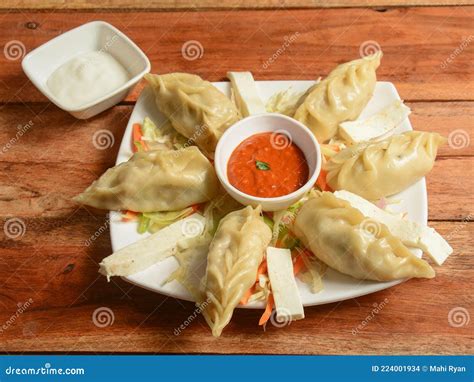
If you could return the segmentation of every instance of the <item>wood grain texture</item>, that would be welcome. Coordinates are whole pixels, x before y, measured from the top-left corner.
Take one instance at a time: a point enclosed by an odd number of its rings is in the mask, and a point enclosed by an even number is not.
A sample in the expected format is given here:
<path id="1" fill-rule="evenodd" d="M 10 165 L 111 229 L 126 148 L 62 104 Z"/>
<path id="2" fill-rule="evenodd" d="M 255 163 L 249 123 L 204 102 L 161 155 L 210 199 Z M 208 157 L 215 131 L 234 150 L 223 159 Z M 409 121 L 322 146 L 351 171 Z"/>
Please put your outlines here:
<path id="1" fill-rule="evenodd" d="M 126 105 L 113 108 L 89 121 L 76 120 L 53 105 L 31 105 L 27 108 L 22 105 L 7 105 L 0 112 L 0 120 L 3 127 L 0 131 L 0 142 L 5 143 L 0 149 L 0 170 L 7 182 L 0 185 L 0 213 L 4 216 L 39 216 L 56 217 L 73 210 L 74 205 L 69 198 L 79 193 L 108 168 L 114 165 L 119 146 L 133 106 Z M 463 134 L 472 134 L 472 120 L 468 121 L 474 102 L 429 103 L 410 103 L 414 117 L 413 124 L 415 129 L 436 131 L 447 137 L 451 136 L 451 144 L 446 144 L 441 148 L 439 157 L 432 172 L 427 177 L 429 196 L 429 218 L 435 220 L 461 220 L 472 211 L 473 201 L 472 193 L 468 193 L 464 190 L 474 188 L 474 157 L 464 155 L 472 155 L 471 136 Z M 100 150 L 94 145 L 94 134 L 100 129 L 105 129 L 113 135 L 114 146 Z M 32 124 L 30 128 L 17 140 L 18 125 Z M 446 114 L 446 110 L 459 110 L 435 122 L 435 115 Z M 462 139 L 467 139 L 462 146 L 452 146 L 456 139 L 453 132 Z M 461 126 L 463 130 L 455 130 Z"/>
<path id="2" fill-rule="evenodd" d="M 19 241 L 3 237 L 0 246 L 0 279 L 3 283 L 0 298 L 0 321 L 8 324 L 2 335 L 3 351 L 13 352 L 34 351 L 96 352 L 236 353 L 375 354 L 431 354 L 466 353 L 472 333 L 468 328 L 453 328 L 447 320 L 449 310 L 460 306 L 472 311 L 472 299 L 465 292 L 472 281 L 472 250 L 474 225 L 467 220 L 472 220 L 472 194 L 465 191 L 472 188 L 473 156 L 457 156 L 456 151 L 447 147 L 428 178 L 430 218 L 457 220 L 452 222 L 436 221 L 430 223 L 449 240 L 455 251 L 443 267 L 437 269 L 438 276 L 433 280 L 415 280 L 380 293 L 341 303 L 306 309 L 307 319 L 280 330 L 270 326 L 265 334 L 256 324 L 259 311 L 238 311 L 222 339 L 213 339 L 202 318 L 197 318 L 178 336 L 175 331 L 193 312 L 193 305 L 144 291 L 115 278 L 109 283 L 97 273 L 99 260 L 112 252 L 105 212 L 77 207 L 69 200 L 114 163 L 120 140 L 132 108 L 128 105 L 116 107 L 89 121 L 77 121 L 51 105 L 37 104 L 28 106 L 8 105 L 1 110 L 0 142 L 10 141 L 16 129 L 15 122 L 32 123 L 32 127 L 0 157 L 0 171 L 6 180 L 0 187 L 0 210 L 2 221 L 12 217 L 21 218 L 25 225 L 25 233 Z M 415 102 L 410 104 L 416 116 L 415 125 L 418 129 L 446 108 L 470 110 L 471 103 L 440 104 Z M 105 127 L 114 134 L 115 145 L 100 151 L 91 143 L 94 132 Z M 97 328 L 92 321 L 94 310 L 110 308 L 114 316 L 113 326 Z M 362 323 L 374 308 L 372 304 L 383 302 L 386 297 L 390 301 L 368 325 Z M 17 305 L 32 298 L 31 307 L 16 317 Z M 447 136 L 451 128 L 445 123 L 433 124 L 433 129 Z M 387 337 L 392 345 L 387 348 Z"/>
<path id="3" fill-rule="evenodd" d="M 441 233 L 449 238 L 455 252 L 442 267 L 437 268 L 437 277 L 431 280 L 413 280 L 385 291 L 348 301 L 305 309 L 306 318 L 280 330 L 270 325 L 265 333 L 257 324 L 261 311 L 238 310 L 221 338 L 213 338 L 202 317 L 194 318 L 180 333 L 176 330 L 194 313 L 193 305 L 145 291 L 115 279 L 109 283 L 97 274 L 97 262 L 110 251 L 108 232 L 104 232 L 88 248 L 84 244 L 84 238 L 94 233 L 102 222 L 91 217 L 85 210 L 78 212 L 64 224 L 45 230 L 51 223 L 46 220 L 42 223 L 27 220 L 27 231 L 20 241 L 3 241 L 2 259 L 9 267 L 1 266 L 0 271 L 1 279 L 5 280 L 0 298 L 1 303 L 0 322 L 8 322 L 15 315 L 14 321 L 3 330 L 1 345 L 4 351 L 52 351 L 186 353 L 273 353 L 334 354 L 456 354 L 470 353 L 473 336 L 471 326 L 455 327 L 449 324 L 448 315 L 453 308 L 462 307 L 472 312 L 473 300 L 469 292 L 474 272 L 472 254 L 474 224 L 463 222 L 436 222 L 432 225 Z M 95 326 L 93 322 L 94 310 L 105 308 L 113 310 L 113 325 L 102 328 Z M 30 307 L 16 317 L 17 305 L 33 299 Z M 383 308 L 374 314 L 374 304 L 382 304 Z"/>
<path id="4" fill-rule="evenodd" d="M 90 0 L 5 0 L 0 3 L 0 9 L 9 9 L 13 10 L 28 9 L 83 9 L 92 10 L 119 9 L 126 10 L 135 9 L 158 10 L 191 9 L 254 9 L 309 8 L 330 8 L 355 7 L 419 6 L 433 6 L 466 5 L 473 4 L 472 0 L 351 0 L 262 0 L 258 1 L 244 0 L 152 0 L 105 0 L 98 2 Z"/>
<path id="5" fill-rule="evenodd" d="M 109 12 L 100 14 L 99 18 L 109 22 L 121 29 L 145 51 L 152 63 L 152 71 L 161 73 L 177 71 L 193 72 L 211 81 L 223 80 L 227 71 L 251 70 L 257 80 L 280 79 L 314 79 L 325 75 L 339 63 L 359 57 L 360 52 L 379 46 L 386 52 L 378 74 L 379 79 L 394 82 L 404 100 L 474 100 L 474 76 L 472 66 L 474 60 L 473 37 L 470 33 L 474 8 L 466 7 L 424 8 L 396 8 L 381 12 L 370 9 L 322 9 L 312 10 L 216 11 L 202 12 L 188 11 L 159 13 L 134 11 L 126 13 Z M 96 18 L 88 12 L 74 12 L 74 18 L 68 13 L 58 11 L 50 13 L 34 12 L 0 13 L 0 34 L 3 47 L 9 42 L 18 41 L 29 51 L 67 30 Z M 0 102 L 36 102 L 46 100 L 26 78 L 21 69 L 20 60 L 4 54 L 0 59 L 2 69 L 0 73 Z M 202 57 L 192 60 L 186 59 L 182 52 L 183 44 L 193 40 L 198 41 L 202 48 Z M 133 101 L 142 87 L 138 86 L 127 100 Z"/>
<path id="6" fill-rule="evenodd" d="M 409 117 L 412 125 L 415 130 L 437 132 L 449 139 L 448 142 L 439 149 L 439 156 L 470 156 L 474 155 L 474 119 L 470 116 L 474 115 L 474 102 L 408 102 L 407 104 L 413 111 Z"/>

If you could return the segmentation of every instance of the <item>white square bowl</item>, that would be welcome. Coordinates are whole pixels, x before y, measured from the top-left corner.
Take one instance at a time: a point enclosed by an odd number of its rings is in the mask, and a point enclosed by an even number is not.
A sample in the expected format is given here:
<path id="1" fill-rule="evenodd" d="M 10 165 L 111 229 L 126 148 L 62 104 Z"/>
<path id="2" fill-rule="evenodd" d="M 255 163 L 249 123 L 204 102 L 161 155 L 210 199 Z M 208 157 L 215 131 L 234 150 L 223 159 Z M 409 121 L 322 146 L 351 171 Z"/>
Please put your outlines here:
<path id="1" fill-rule="evenodd" d="M 69 31 L 49 41 L 27 54 L 22 61 L 22 67 L 26 75 L 39 90 L 52 102 L 60 108 L 68 112 L 78 119 L 86 119 L 92 117 L 122 101 L 143 76 L 150 71 L 150 62 L 141 49 L 124 34 L 112 25 L 103 21 L 92 21 Z M 49 77 L 57 68 L 78 55 L 94 51 L 102 51 L 111 54 L 130 74 L 131 78 L 123 85 L 100 98 L 76 108 L 67 107 L 51 93 L 47 86 L 47 81 Z"/>

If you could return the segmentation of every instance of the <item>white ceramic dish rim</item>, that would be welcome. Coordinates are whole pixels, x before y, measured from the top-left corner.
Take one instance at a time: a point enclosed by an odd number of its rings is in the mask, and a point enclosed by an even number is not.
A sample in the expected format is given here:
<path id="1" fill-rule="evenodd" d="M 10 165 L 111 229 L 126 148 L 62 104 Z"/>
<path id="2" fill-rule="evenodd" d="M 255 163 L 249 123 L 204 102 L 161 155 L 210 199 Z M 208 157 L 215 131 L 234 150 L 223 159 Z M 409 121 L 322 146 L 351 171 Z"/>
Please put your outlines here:
<path id="1" fill-rule="evenodd" d="M 233 125 L 222 135 L 217 145 L 215 153 L 215 160 L 214 162 L 217 175 L 221 183 L 225 183 L 225 187 L 229 187 L 232 191 L 244 198 L 256 203 L 262 203 L 283 202 L 293 198 L 296 196 L 301 195 L 310 190 L 316 181 L 321 169 L 321 153 L 319 143 L 309 129 L 300 122 L 290 117 L 281 114 L 273 113 L 263 113 L 265 114 L 251 115 L 237 122 Z M 316 160 L 316 164 L 307 182 L 301 187 L 291 193 L 277 197 L 268 197 L 270 198 L 259 197 L 247 194 L 238 189 L 228 181 L 227 172 L 227 168 L 223 169 L 221 163 L 218 159 L 222 154 L 222 147 L 228 136 L 232 133 L 232 129 L 238 128 L 242 125 L 251 121 L 256 120 L 264 116 L 270 116 L 286 120 L 303 130 L 311 141 L 315 150 Z M 243 138 L 237 145 L 243 142 L 247 138 Z M 309 161 L 304 152 L 307 162 Z"/>
<path id="2" fill-rule="evenodd" d="M 151 68 L 151 64 L 149 60 L 142 50 L 127 36 L 113 25 L 101 20 L 98 20 L 89 22 L 67 31 L 41 45 L 30 52 L 22 59 L 22 68 L 29 79 L 41 93 L 57 106 L 63 110 L 71 113 L 79 112 L 97 105 L 106 100 L 115 96 L 121 92 L 136 84 L 145 74 L 149 72 Z M 136 75 L 132 77 L 125 83 L 118 88 L 95 100 L 85 104 L 83 104 L 76 108 L 72 108 L 64 106 L 59 99 L 52 94 L 45 85 L 40 82 L 26 64 L 29 59 L 39 52 L 48 48 L 56 42 L 67 39 L 73 33 L 94 25 L 103 25 L 110 29 L 135 49 L 138 55 L 144 60 L 145 66 L 143 70 Z"/>
<path id="3" fill-rule="evenodd" d="M 182 300 L 195 302 L 179 283 L 174 281 L 168 284 L 157 286 L 147 280 L 148 270 L 153 276 L 154 284 L 156 284 L 156 276 L 159 268 L 159 273 L 167 272 L 165 276 L 159 278 L 166 278 L 178 266 L 175 257 L 170 257 L 151 267 L 157 269 L 148 269 L 136 274 L 122 278 L 126 281 L 139 287 L 158 293 Z M 407 280 L 403 279 L 389 282 L 367 282 L 350 278 L 350 285 L 342 284 L 343 294 L 339 291 L 333 292 L 328 296 L 320 297 L 328 288 L 317 294 L 311 294 L 311 301 L 305 301 L 302 295 L 304 307 L 333 303 L 375 293 L 402 283 Z M 145 116 L 158 118 L 159 114 L 156 108 L 151 90 L 147 86 L 140 95 L 136 103 L 123 137 L 117 158 L 116 164 L 126 161 L 132 155 L 131 146 L 131 133 L 133 124 L 142 121 Z M 120 212 L 110 211 L 110 231 L 113 252 L 139 239 L 139 235 L 136 231 L 136 225 L 120 222 Z M 411 219 L 423 224 L 427 224 L 428 213 L 426 183 L 423 178 L 403 192 L 408 194 L 408 198 L 416 207 L 415 211 L 405 209 Z M 296 80 L 292 81 L 257 81 L 258 86 L 264 88 L 269 85 L 274 88 L 272 92 L 285 90 L 292 86 L 299 91 L 303 91 L 314 83 L 313 81 Z M 377 81 L 376 91 L 380 86 L 386 94 L 391 92 L 392 100 L 400 98 L 393 83 Z M 264 309 L 265 305 L 263 302 L 255 302 L 243 306 L 239 305 L 238 308 L 251 309 Z M 214 85 L 220 90 L 228 95 L 229 82 L 215 82 Z M 396 133 L 413 130 L 408 118 Z M 417 256 L 421 258 L 421 250 L 413 251 Z M 299 288 L 308 288 L 297 280 Z M 360 284 L 366 284 L 367 288 L 361 291 Z M 121 224 L 128 224 L 124 233 Z M 125 235 L 130 235 L 136 238 L 131 241 Z M 400 194 L 393 197 L 396 199 L 403 198 Z M 363 110 L 360 118 L 367 117 Z M 328 282 L 325 276 L 324 283 Z"/>

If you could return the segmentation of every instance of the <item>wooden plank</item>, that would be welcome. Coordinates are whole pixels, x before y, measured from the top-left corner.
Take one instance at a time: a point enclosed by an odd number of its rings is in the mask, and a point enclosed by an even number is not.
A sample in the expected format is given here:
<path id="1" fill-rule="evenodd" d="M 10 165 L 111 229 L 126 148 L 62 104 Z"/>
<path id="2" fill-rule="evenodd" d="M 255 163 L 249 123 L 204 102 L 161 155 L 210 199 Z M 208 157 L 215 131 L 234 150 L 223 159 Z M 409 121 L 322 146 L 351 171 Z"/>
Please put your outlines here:
<path id="1" fill-rule="evenodd" d="M 1 216 L 46 217 L 59 217 L 72 213 L 75 207 L 70 198 L 83 190 L 108 168 L 114 165 L 119 146 L 132 109 L 130 105 L 116 107 L 89 121 L 77 120 L 51 105 L 43 104 L 26 106 L 20 105 L 10 105 L 0 110 L 0 169 L 6 181 L 0 184 L 0 211 Z M 441 103 L 410 103 L 413 112 L 413 124 L 415 128 L 438 132 L 447 137 L 461 127 L 471 135 L 467 137 L 466 146 L 459 149 L 452 145 L 458 140 L 453 137 L 451 144 L 443 145 L 433 171 L 427 176 L 430 219 L 438 220 L 449 219 L 461 220 L 470 213 L 473 200 L 472 193 L 465 191 L 473 188 L 474 158 L 458 155 L 473 155 L 473 149 L 469 141 L 472 137 L 472 124 L 470 117 L 474 103 L 469 102 Z M 105 146 L 94 145 L 94 133 L 103 137 Z M 25 131 L 20 137 L 18 131 Z"/>
<path id="2" fill-rule="evenodd" d="M 35 217 L 42 216 L 66 219 L 77 207 L 71 198 L 81 192 L 115 162 L 115 156 L 109 158 L 108 162 L 92 164 L 78 162 L 70 163 L 0 162 L 0 171 L 8 182 L 0 185 L 0 216 L 4 218 L 11 217 Z M 470 191 L 474 185 L 474 157 L 440 157 L 433 170 L 427 177 L 429 216 L 430 220 L 462 220 L 472 213 L 473 197 Z"/>
<path id="3" fill-rule="evenodd" d="M 2 239 L 0 277 L 3 283 L 0 299 L 0 322 L 6 325 L 2 330 L 1 350 L 11 352 L 36 351 L 99 352 L 210 353 L 399 354 L 465 354 L 470 352 L 473 336 L 469 325 L 454 327 L 463 321 L 449 321 L 449 313 L 474 310 L 472 296 L 465 292 L 471 289 L 474 270 L 474 258 L 470 256 L 474 242 L 474 224 L 467 222 L 433 222 L 433 226 L 442 234 L 449 237 L 455 251 L 442 267 L 436 267 L 437 277 L 431 280 L 411 280 L 388 290 L 348 301 L 305 309 L 306 318 L 281 329 L 268 325 L 266 333 L 256 324 L 262 311 L 238 310 L 221 338 L 214 339 L 202 318 L 189 319 L 194 313 L 193 305 L 145 291 L 117 279 L 107 283 L 103 277 L 97 278 L 97 262 L 110 251 L 108 232 L 104 232 L 88 248 L 83 242 L 100 227 L 101 222 L 93 219 L 85 210 L 80 210 L 68 222 L 47 230 L 42 226 L 33 226 L 28 219 L 26 234 L 18 241 Z M 113 323 L 100 328 L 94 324 L 93 315 L 102 312 L 103 324 L 112 323 L 105 317 L 113 317 Z M 185 325 L 181 332 L 177 330 L 181 324 Z"/>
<path id="4" fill-rule="evenodd" d="M 396 8 L 381 12 L 370 9 L 356 9 L 352 8 L 307 10 L 217 11 L 202 12 L 188 11 L 160 13 L 146 12 L 108 12 L 100 14 L 100 18 L 120 28 L 142 48 L 151 60 L 153 72 L 182 71 L 196 73 L 211 81 L 222 80 L 228 70 L 251 70 L 257 79 L 312 79 L 325 75 L 339 63 L 359 57 L 359 53 L 380 45 L 386 54 L 378 74 L 379 79 L 394 82 L 405 100 L 474 100 L 474 75 L 471 69 L 474 58 L 474 50 L 470 48 L 472 37 L 470 33 L 473 7 L 422 8 Z M 70 17 L 70 13 L 57 11 L 53 13 L 31 12 L 1 13 L 0 33 L 4 47 L 11 41 L 17 41 L 29 51 L 65 31 L 97 18 L 89 12 L 74 12 L 74 17 Z M 0 59 L 2 70 L 0 74 L 0 102 L 33 102 L 46 100 L 23 75 L 19 57 L 11 55 L 9 60 L 5 54 Z M 202 57 L 190 60 L 193 56 L 182 55 L 183 44 L 190 41 L 197 41 L 197 47 L 202 46 Z M 140 89 L 140 85 L 127 99 L 133 102 Z M 410 33 L 407 39 L 407 25 Z"/>
<path id="5" fill-rule="evenodd" d="M 474 186 L 474 157 L 461 157 L 453 158 L 441 157 L 437 161 L 433 169 L 426 178 L 427 182 L 428 195 L 429 219 L 434 220 L 462 220 L 473 213 L 472 208 L 474 204 L 474 198 L 471 191 Z"/>
<path id="6" fill-rule="evenodd" d="M 416 102 L 412 103 L 408 102 L 407 105 L 412 109 L 412 113 L 409 118 L 412 125 L 415 130 L 430 131 L 439 133 L 448 139 L 448 142 L 439 149 L 439 156 L 451 156 L 474 155 L 474 119 L 470 116 L 474 115 L 474 103 L 470 102 Z"/>
<path id="7" fill-rule="evenodd" d="M 133 105 L 124 105 L 112 108 L 92 119 L 87 121 L 75 119 L 52 104 L 36 104 L 24 105 L 7 105 L 0 109 L 0 160 L 9 161 L 27 161 L 68 162 L 72 161 L 87 162 L 102 162 L 113 163 L 125 129 L 133 109 Z M 474 156 L 474 122 L 471 117 L 474 113 L 474 102 L 408 102 L 407 105 L 413 110 L 410 119 L 414 130 L 430 131 L 437 132 L 447 138 L 448 142 L 440 147 L 439 156 Z M 113 146 L 99 151 L 93 144 L 94 134 L 104 128 L 113 134 Z"/>
<path id="8" fill-rule="evenodd" d="M 262 0 L 257 2 L 249 0 L 202 0 L 198 2 L 194 0 L 141 0 L 137 1 L 125 0 L 106 0 L 99 3 L 89 0 L 43 0 L 40 2 L 33 0 L 4 0 L 0 5 L 0 9 L 39 9 L 43 10 L 50 9 L 85 9 L 89 10 L 122 9 L 126 10 L 135 9 L 158 10 L 183 9 L 233 9 L 237 8 L 252 9 L 304 8 L 326 8 L 359 7 L 416 6 L 434 6 L 467 5 L 472 4 L 472 0 L 437 0 L 433 1 L 429 0 L 373 0 L 369 1 L 357 0 L 334 0 L 330 1 L 322 0 Z"/>

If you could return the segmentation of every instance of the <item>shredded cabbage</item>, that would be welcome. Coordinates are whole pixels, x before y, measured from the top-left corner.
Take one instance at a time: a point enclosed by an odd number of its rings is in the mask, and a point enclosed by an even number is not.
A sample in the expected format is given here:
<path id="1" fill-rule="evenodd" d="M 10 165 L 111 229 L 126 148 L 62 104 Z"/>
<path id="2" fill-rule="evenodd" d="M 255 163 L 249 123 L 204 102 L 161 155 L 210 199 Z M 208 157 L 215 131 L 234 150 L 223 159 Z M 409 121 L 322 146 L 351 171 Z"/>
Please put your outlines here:
<path id="1" fill-rule="evenodd" d="M 194 210 L 191 206 L 184 209 L 177 211 L 158 212 L 144 213 L 140 214 L 139 218 L 138 231 L 140 233 L 148 232 L 153 233 L 158 231 L 163 228 L 192 214 Z"/>
<path id="2" fill-rule="evenodd" d="M 247 302 L 248 303 L 255 301 L 260 301 L 264 300 L 266 301 L 270 293 L 271 293 L 270 282 L 269 278 L 265 275 L 259 275 L 259 279 L 258 279 L 256 284 L 255 285 L 255 291 L 249 298 Z"/>
<path id="3" fill-rule="evenodd" d="M 330 158 L 338 153 L 338 151 L 334 150 L 330 145 L 322 144 L 320 146 L 322 155 L 327 158 Z"/>
<path id="4" fill-rule="evenodd" d="M 163 123 L 158 127 L 156 125 L 149 117 L 145 117 L 142 126 L 143 139 L 151 149 L 176 149 L 183 148 L 186 142 L 190 142 L 183 136 L 176 131 L 168 120 Z"/>
<path id="5" fill-rule="evenodd" d="M 346 148 L 347 146 L 345 141 L 340 139 L 339 137 L 334 137 L 329 140 L 328 145 L 333 145 L 338 146 L 340 150 L 342 150 Z"/>
<path id="6" fill-rule="evenodd" d="M 179 266 L 168 278 L 163 284 L 164 285 L 174 280 L 178 281 L 198 302 L 202 299 L 200 288 L 200 282 L 205 273 L 205 269 L 209 247 L 212 238 L 208 233 L 203 233 L 202 235 L 195 237 L 182 240 L 178 243 L 176 252 L 174 255 L 179 265 Z"/>
<path id="7" fill-rule="evenodd" d="M 318 78 L 311 87 L 304 92 L 293 92 L 291 85 L 287 90 L 278 92 L 273 95 L 267 102 L 266 107 L 267 112 L 270 112 L 282 114 L 293 117 L 297 109 L 303 102 L 307 95 L 313 90 L 315 86 L 319 84 L 321 78 Z"/>
<path id="8" fill-rule="evenodd" d="M 316 293 L 320 292 L 324 288 L 322 280 L 327 268 L 327 266 L 316 258 L 313 254 L 312 256 L 300 255 L 303 256 L 303 261 L 305 265 L 305 269 L 303 271 L 299 272 L 297 276 L 300 280 L 308 285 L 312 293 Z"/>
<path id="9" fill-rule="evenodd" d="M 289 207 L 285 210 L 275 211 L 273 214 L 273 226 L 269 226 L 272 228 L 272 239 L 270 245 L 275 247 L 278 241 L 280 243 L 286 248 L 290 249 L 290 250 L 300 246 L 299 240 L 291 233 L 296 214 L 305 201 L 311 197 L 314 191 L 310 189 L 300 200 Z"/>
<path id="10" fill-rule="evenodd" d="M 300 98 L 306 93 L 302 92 L 298 93 L 292 91 L 291 87 L 286 90 L 276 93 L 268 100 L 265 107 L 268 112 L 275 113 L 283 114 L 291 117 L 295 114 L 297 107 L 298 109 Z"/>

